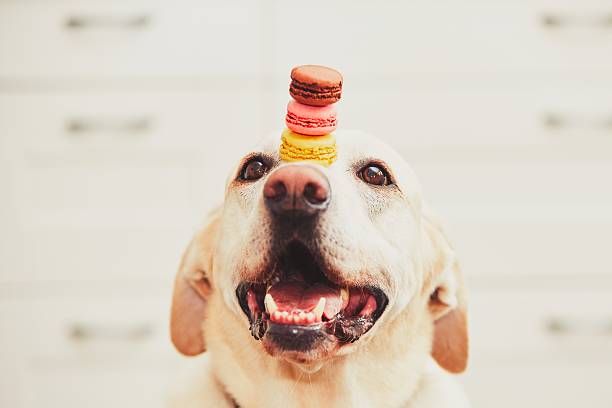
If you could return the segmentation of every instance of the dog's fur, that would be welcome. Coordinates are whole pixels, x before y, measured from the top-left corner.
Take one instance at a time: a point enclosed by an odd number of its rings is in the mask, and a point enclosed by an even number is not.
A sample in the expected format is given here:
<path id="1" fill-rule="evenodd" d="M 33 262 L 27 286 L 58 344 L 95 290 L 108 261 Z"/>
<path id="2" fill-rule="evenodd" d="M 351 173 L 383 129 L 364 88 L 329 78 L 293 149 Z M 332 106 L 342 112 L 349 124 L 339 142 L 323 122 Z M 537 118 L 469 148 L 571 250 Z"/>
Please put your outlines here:
<path id="1" fill-rule="evenodd" d="M 387 294 L 389 303 L 381 317 L 369 331 L 355 343 L 343 345 L 325 355 L 311 354 L 300 357 L 264 349 L 262 343 L 250 337 L 248 319 L 240 308 L 235 291 L 240 281 L 257 279 L 264 271 L 272 240 L 269 216 L 263 203 L 262 190 L 266 177 L 248 184 L 235 182 L 245 159 L 238 162 L 227 182 L 224 205 L 213 213 L 187 249 L 176 277 L 171 320 L 171 333 L 174 344 L 183 354 L 194 355 L 208 351 L 203 375 L 177 405 L 183 407 L 232 407 L 235 401 L 242 407 L 391 407 L 436 408 L 468 406 L 462 391 L 447 372 L 458 373 L 465 369 L 467 361 L 466 305 L 462 279 L 453 251 L 442 228 L 425 209 L 417 179 L 405 161 L 393 150 L 375 138 L 359 133 L 337 132 L 338 160 L 328 168 L 320 168 L 329 180 L 332 192 L 331 204 L 323 216 L 318 237 L 325 262 L 337 271 L 337 280 L 354 285 L 376 284 Z M 374 188 L 356 177 L 359 168 L 370 162 L 385 163 L 396 185 L 386 189 Z M 278 135 L 263 141 L 253 152 L 271 158 L 274 164 L 270 172 L 283 165 L 278 155 Z"/>

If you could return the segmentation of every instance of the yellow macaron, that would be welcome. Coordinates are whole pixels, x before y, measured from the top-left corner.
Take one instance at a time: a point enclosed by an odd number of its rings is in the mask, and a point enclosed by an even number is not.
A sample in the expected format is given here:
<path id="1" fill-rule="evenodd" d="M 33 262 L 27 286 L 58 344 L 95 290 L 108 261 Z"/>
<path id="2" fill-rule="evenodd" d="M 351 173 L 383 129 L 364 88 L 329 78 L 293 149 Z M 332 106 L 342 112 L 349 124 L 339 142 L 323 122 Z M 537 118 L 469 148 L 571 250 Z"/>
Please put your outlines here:
<path id="1" fill-rule="evenodd" d="M 280 155 L 282 160 L 294 162 L 297 161 L 312 161 L 327 166 L 331 165 L 335 160 L 337 156 L 336 147 L 336 140 L 334 134 L 328 134 L 321 136 L 308 136 L 296 133 L 286 128 L 281 135 L 282 142 L 280 148 Z"/>

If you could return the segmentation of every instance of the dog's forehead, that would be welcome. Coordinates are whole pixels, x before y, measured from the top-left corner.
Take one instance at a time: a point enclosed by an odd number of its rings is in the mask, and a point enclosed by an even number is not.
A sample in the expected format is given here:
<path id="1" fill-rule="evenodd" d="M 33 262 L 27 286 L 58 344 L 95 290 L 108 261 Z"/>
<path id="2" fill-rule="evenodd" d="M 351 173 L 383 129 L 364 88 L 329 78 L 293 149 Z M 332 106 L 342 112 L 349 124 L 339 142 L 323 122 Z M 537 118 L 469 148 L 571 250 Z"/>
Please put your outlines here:
<path id="1" fill-rule="evenodd" d="M 346 131 L 337 133 L 337 141 L 339 156 L 346 164 L 368 160 L 381 160 L 394 169 L 394 172 L 400 172 L 402 167 L 408 167 L 406 161 L 391 147 L 381 139 L 361 131 Z"/>

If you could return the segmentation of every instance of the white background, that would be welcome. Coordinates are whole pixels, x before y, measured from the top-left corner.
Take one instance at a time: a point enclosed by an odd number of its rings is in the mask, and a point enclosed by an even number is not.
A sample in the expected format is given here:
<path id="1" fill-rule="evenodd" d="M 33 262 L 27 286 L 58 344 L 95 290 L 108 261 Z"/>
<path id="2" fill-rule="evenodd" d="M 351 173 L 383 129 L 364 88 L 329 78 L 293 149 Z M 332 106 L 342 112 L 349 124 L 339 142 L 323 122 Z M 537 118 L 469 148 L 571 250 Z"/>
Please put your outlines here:
<path id="1" fill-rule="evenodd" d="M 612 271 L 610 251 L 612 217 L 612 1 L 582 0 L 348 1 L 118 1 L 0 0 L 0 407 L 161 407 L 178 376 L 198 361 L 180 358 L 170 345 L 167 330 L 171 283 L 182 250 L 208 210 L 222 200 L 222 183 L 231 164 L 223 153 L 243 146 L 268 132 L 282 127 L 291 66 L 312 62 L 337 67 L 345 76 L 340 127 L 361 129 L 381 136 L 398 149 L 414 166 L 432 208 L 446 220 L 470 287 L 472 357 L 468 373 L 460 378 L 476 407 L 611 407 L 612 401 Z"/>

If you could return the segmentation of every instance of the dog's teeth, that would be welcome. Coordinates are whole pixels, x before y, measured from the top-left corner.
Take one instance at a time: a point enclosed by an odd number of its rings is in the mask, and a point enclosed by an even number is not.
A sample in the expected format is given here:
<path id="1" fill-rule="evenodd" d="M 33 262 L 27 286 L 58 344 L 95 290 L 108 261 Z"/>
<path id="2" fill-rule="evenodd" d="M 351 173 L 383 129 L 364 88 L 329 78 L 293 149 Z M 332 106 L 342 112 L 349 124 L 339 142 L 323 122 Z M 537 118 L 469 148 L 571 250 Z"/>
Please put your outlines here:
<path id="1" fill-rule="evenodd" d="M 340 292 L 342 304 L 342 309 L 344 309 L 348 304 L 350 296 L 350 292 L 349 292 L 348 288 L 341 288 Z"/>
<path id="2" fill-rule="evenodd" d="M 322 315 L 325 308 L 326 302 L 326 298 L 322 297 L 321 297 L 317 305 L 312 312 L 314 314 L 315 318 L 318 322 L 322 320 Z"/>
<path id="3" fill-rule="evenodd" d="M 310 324 L 314 323 L 315 319 L 315 317 L 313 313 L 311 312 L 307 313 L 306 314 L 306 322 Z"/>
<path id="4" fill-rule="evenodd" d="M 272 320 L 276 322 L 280 321 L 282 315 L 280 311 L 276 310 L 273 314 Z"/>
<path id="5" fill-rule="evenodd" d="M 270 295 L 269 293 L 265 295 L 264 302 L 265 307 L 266 311 L 270 314 L 272 314 L 278 310 L 278 307 L 275 302 L 271 294 Z"/>

